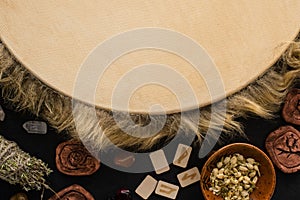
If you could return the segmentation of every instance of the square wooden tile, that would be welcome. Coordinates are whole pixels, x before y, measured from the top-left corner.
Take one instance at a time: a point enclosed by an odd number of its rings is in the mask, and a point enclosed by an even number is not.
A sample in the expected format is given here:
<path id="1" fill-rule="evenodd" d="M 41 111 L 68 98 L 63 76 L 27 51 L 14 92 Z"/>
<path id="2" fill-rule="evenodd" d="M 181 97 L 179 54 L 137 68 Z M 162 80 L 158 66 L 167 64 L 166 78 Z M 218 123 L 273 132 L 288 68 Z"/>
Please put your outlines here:
<path id="1" fill-rule="evenodd" d="M 155 193 L 161 196 L 162 196 L 172 199 L 176 199 L 177 193 L 178 195 L 179 187 L 179 186 L 162 181 L 159 181 L 156 188 Z"/>
<path id="2" fill-rule="evenodd" d="M 186 168 L 192 151 L 192 148 L 189 146 L 183 144 L 179 144 L 173 161 L 173 164 L 180 167 L 185 168 Z"/>
<path id="3" fill-rule="evenodd" d="M 181 186 L 181 187 L 185 187 L 192 184 L 197 182 L 200 181 L 200 173 L 197 167 L 193 167 L 195 168 L 192 168 L 184 172 L 177 175 L 178 180 Z"/>
<path id="4" fill-rule="evenodd" d="M 150 195 L 154 192 L 155 188 L 156 188 L 157 182 L 154 178 L 149 175 L 140 183 L 140 184 L 135 191 L 136 193 L 144 199 L 148 199 Z"/>
<path id="5" fill-rule="evenodd" d="M 150 158 L 152 162 L 154 168 L 157 174 L 160 174 L 170 170 L 170 168 L 165 155 L 163 150 L 160 150 L 150 153 Z"/>

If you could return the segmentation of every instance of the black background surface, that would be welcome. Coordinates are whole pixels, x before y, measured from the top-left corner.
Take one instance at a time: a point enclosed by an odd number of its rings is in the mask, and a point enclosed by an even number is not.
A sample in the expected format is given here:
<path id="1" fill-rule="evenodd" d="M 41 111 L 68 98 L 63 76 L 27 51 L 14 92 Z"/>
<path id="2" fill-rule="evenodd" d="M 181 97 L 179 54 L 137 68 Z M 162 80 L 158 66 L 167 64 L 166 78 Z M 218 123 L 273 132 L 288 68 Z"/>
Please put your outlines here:
<path id="1" fill-rule="evenodd" d="M 133 193 L 135 189 L 148 174 L 152 176 L 156 179 L 165 181 L 179 185 L 176 176 L 179 173 L 196 166 L 200 170 L 206 159 L 198 159 L 198 149 L 194 148 L 187 168 L 183 169 L 176 166 L 170 165 L 171 170 L 161 175 L 156 175 L 154 172 L 142 174 L 127 173 L 118 171 L 102 164 L 99 170 L 94 174 L 90 176 L 76 177 L 65 175 L 57 171 L 55 164 L 55 149 L 58 144 L 68 139 L 67 134 L 63 133 L 58 134 L 55 130 L 48 127 L 48 133 L 45 135 L 28 134 L 22 127 L 23 123 L 29 120 L 38 120 L 38 118 L 27 113 L 17 113 L 8 108 L 6 102 L 0 102 L 6 114 L 5 122 L 0 122 L 0 132 L 6 139 L 15 141 L 25 151 L 38 158 L 41 158 L 54 171 L 47 179 L 47 184 L 57 192 L 73 184 L 78 184 L 82 186 L 93 195 L 96 200 L 106 200 L 115 194 L 117 190 L 123 187 L 130 189 L 132 192 L 134 200 L 142 199 Z M 253 117 L 239 120 L 244 124 L 245 131 L 249 138 L 249 140 L 238 138 L 226 141 L 227 143 L 240 142 L 245 142 L 253 144 L 265 151 L 264 142 L 268 134 L 283 125 L 287 125 L 278 113 L 278 117 L 272 120 L 265 120 Z M 276 171 L 277 181 L 276 189 L 272 199 L 275 200 L 295 200 L 300 199 L 300 172 L 289 174 L 284 174 L 275 167 Z M 179 200 L 200 200 L 204 199 L 202 195 L 199 183 L 197 183 L 184 188 L 180 188 L 177 198 Z M 6 200 L 17 192 L 23 191 L 18 185 L 11 185 L 0 179 L 0 200 Z M 30 200 L 40 200 L 41 191 L 27 191 Z M 162 197 L 152 194 L 149 200 L 154 200 L 167 199 Z M 44 199 L 47 199 L 53 195 L 49 190 L 45 190 Z M 299 130 L 299 127 L 295 126 L 294 127 Z"/>

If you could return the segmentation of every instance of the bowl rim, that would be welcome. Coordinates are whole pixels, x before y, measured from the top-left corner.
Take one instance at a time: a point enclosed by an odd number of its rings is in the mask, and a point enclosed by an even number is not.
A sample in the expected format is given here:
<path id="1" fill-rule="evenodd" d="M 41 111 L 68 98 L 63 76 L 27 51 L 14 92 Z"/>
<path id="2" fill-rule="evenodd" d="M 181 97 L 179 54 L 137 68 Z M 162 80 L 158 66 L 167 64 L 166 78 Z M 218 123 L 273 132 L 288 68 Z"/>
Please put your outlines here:
<path id="1" fill-rule="evenodd" d="M 231 148 L 233 146 L 241 146 L 249 148 L 249 147 L 253 148 L 261 154 L 266 159 L 267 163 L 269 163 L 271 170 L 271 174 L 275 175 L 274 176 L 274 184 L 271 185 L 271 189 L 270 198 L 271 199 L 275 191 L 277 181 L 276 180 L 276 172 L 273 164 L 271 160 L 267 154 L 262 150 L 256 146 L 248 143 L 243 143 L 240 142 L 236 143 L 232 143 L 224 146 L 219 149 L 209 156 L 209 157 L 204 164 L 201 169 L 201 173 L 200 177 L 201 177 L 200 185 L 203 197 L 205 198 L 203 199 L 209 200 L 207 197 L 205 192 L 204 191 L 204 181 L 202 181 L 204 173 L 204 169 L 206 168 L 207 164 L 213 161 L 216 156 L 217 155 L 222 151 L 225 149 Z"/>

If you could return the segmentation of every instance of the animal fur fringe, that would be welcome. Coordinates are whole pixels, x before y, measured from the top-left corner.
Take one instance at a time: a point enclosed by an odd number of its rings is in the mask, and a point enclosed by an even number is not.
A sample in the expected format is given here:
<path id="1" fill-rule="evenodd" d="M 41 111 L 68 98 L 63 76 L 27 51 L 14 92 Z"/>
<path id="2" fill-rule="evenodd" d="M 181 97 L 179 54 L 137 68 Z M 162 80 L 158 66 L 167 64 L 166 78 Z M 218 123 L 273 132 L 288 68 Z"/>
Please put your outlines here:
<path id="1" fill-rule="evenodd" d="M 244 89 L 222 101 L 214 104 L 216 107 L 220 107 L 220 112 L 211 112 L 211 105 L 200 109 L 200 121 L 194 121 L 196 112 L 192 111 L 187 112 L 182 120 L 181 113 L 171 114 L 167 116 L 166 122 L 162 130 L 153 136 L 146 138 L 137 136 L 145 134 L 139 132 L 139 127 L 146 126 L 150 121 L 160 126 L 161 120 L 161 115 L 150 119 L 148 115 L 131 114 L 132 119 L 136 125 L 132 127 L 126 127 L 126 119 L 120 122 L 132 134 L 130 135 L 122 131 L 114 119 L 112 112 L 97 108 L 96 111 L 98 119 L 94 118 L 90 111 L 94 111 L 92 107 L 83 103 L 77 103 L 74 109 L 76 119 L 79 123 L 75 125 L 72 110 L 72 99 L 57 92 L 36 78 L 13 57 L 0 40 L 0 86 L 2 89 L 2 97 L 12 105 L 16 111 L 20 111 L 25 110 L 44 119 L 59 132 L 65 130 L 73 137 L 79 137 L 82 141 L 90 144 L 93 149 L 104 149 L 113 144 L 122 148 L 138 151 L 146 151 L 161 143 L 165 144 L 174 138 L 178 130 L 184 135 L 192 134 L 196 134 L 196 143 L 200 144 L 204 137 L 207 135 L 211 138 L 218 138 L 218 133 L 222 131 L 219 142 L 222 142 L 224 138 L 239 136 L 243 135 L 243 129 L 241 124 L 236 120 L 239 118 L 245 118 L 250 115 L 256 115 L 268 119 L 272 118 L 280 109 L 286 95 L 289 90 L 296 82 L 300 74 L 300 43 L 299 38 L 290 44 L 289 48 L 273 66 L 253 83 L 244 88 Z M 226 103 L 226 112 L 223 113 L 222 103 Z M 118 113 L 118 118 L 122 117 L 123 113 Z"/>

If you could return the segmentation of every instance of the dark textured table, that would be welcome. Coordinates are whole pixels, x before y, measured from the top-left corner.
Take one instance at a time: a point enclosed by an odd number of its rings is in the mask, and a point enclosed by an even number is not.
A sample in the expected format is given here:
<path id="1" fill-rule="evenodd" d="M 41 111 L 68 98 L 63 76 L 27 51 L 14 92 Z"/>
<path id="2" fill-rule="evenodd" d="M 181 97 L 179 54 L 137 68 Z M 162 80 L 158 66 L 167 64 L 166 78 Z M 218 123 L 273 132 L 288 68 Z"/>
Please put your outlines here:
<path id="1" fill-rule="evenodd" d="M 73 184 L 78 184 L 82 186 L 92 194 L 96 200 L 105 200 L 114 195 L 118 189 L 123 187 L 130 189 L 132 192 L 134 200 L 142 199 L 133 192 L 147 174 L 151 175 L 158 180 L 162 180 L 179 185 L 176 176 L 179 173 L 196 166 L 201 170 L 206 158 L 202 159 L 198 159 L 198 149 L 194 148 L 187 168 L 185 169 L 170 165 L 171 170 L 161 175 L 156 175 L 154 172 L 142 174 L 127 173 L 118 171 L 102 164 L 97 172 L 91 176 L 77 177 L 68 176 L 57 171 L 55 164 L 55 150 L 58 144 L 68 139 L 66 133 L 57 134 L 54 130 L 48 127 L 48 133 L 45 135 L 28 134 L 22 127 L 23 123 L 29 120 L 38 120 L 38 118 L 27 113 L 17 113 L 7 108 L 5 102 L 0 101 L 6 114 L 5 122 L 0 122 L 0 129 L 1 133 L 6 139 L 15 141 L 24 151 L 28 152 L 33 156 L 40 158 L 49 165 L 53 172 L 47 179 L 49 185 L 57 192 Z M 268 134 L 282 125 L 287 125 L 280 116 L 272 120 L 265 120 L 257 118 L 240 119 L 244 125 L 246 133 L 250 139 L 234 138 L 228 141 L 228 143 L 239 142 L 245 142 L 253 144 L 265 151 L 264 142 Z M 300 172 L 292 174 L 285 174 L 276 168 L 277 182 L 276 189 L 272 200 L 295 200 L 300 199 Z M 197 183 L 180 189 L 177 197 L 178 200 L 199 200 L 203 199 L 200 188 L 199 183 Z M 15 193 L 23 191 L 18 185 L 14 186 L 0 180 L 0 200 L 6 200 Z M 34 200 L 40 199 L 41 191 L 28 191 L 29 199 Z M 162 197 L 152 194 L 149 200 L 154 200 L 167 199 Z M 49 190 L 45 190 L 44 199 L 47 199 L 53 195 Z M 299 130 L 299 127 L 295 126 L 294 127 Z"/>

